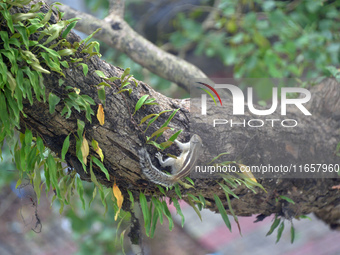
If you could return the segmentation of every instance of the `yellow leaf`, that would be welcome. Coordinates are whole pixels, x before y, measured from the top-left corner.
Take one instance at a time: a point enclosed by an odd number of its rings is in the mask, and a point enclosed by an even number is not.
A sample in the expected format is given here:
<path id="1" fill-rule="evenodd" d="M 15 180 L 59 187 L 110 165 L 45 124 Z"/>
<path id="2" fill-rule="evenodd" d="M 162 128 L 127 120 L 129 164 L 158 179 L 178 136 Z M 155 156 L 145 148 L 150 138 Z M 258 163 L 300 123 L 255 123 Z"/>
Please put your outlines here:
<path id="1" fill-rule="evenodd" d="M 83 141 L 81 146 L 81 150 L 83 158 L 83 161 L 86 166 L 87 164 L 87 157 L 89 154 L 89 146 L 87 141 L 84 135 L 83 137 Z"/>
<path id="2" fill-rule="evenodd" d="M 74 86 L 74 90 L 77 95 L 81 94 L 80 93 L 80 89 L 79 89 L 75 87 Z"/>
<path id="3" fill-rule="evenodd" d="M 115 215 L 115 221 L 117 220 L 119 213 L 123 203 L 124 197 L 123 197 L 121 192 L 117 185 L 116 186 L 116 182 L 114 179 L 113 192 L 113 193 L 115 197 L 117 200 L 117 205 L 119 209 L 118 210 Z"/>
<path id="4" fill-rule="evenodd" d="M 249 166 L 247 166 L 242 164 L 238 164 L 238 167 L 239 165 L 241 171 L 245 176 L 249 178 L 253 181 L 257 183 L 257 180 L 256 179 L 250 170 Z"/>
<path id="5" fill-rule="evenodd" d="M 104 156 L 102 150 L 99 146 L 97 141 L 93 139 L 91 143 L 91 144 L 93 148 L 100 157 L 100 158 L 103 163 Z"/>
<path id="6" fill-rule="evenodd" d="M 102 104 L 99 104 L 98 107 L 97 114 L 97 118 L 100 124 L 100 125 L 104 125 L 104 121 L 105 117 L 103 108 Z"/>

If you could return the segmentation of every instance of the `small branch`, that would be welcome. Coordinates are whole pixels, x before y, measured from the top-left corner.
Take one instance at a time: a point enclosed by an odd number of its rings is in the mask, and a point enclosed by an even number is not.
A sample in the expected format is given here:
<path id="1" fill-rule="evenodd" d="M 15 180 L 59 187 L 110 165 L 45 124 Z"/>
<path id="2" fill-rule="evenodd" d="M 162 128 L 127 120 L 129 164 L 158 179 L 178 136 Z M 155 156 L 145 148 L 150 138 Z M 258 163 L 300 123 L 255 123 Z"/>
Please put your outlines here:
<path id="1" fill-rule="evenodd" d="M 215 17 L 216 15 L 219 11 L 218 7 L 220 3 L 220 0 L 215 0 L 214 3 L 214 5 L 212 9 L 209 13 L 209 14 L 205 20 L 203 21 L 202 26 L 204 30 L 206 30 L 212 27 L 214 27 L 215 23 Z"/>
<path id="2" fill-rule="evenodd" d="M 114 18 L 116 16 L 122 18 L 124 17 L 125 1 L 126 0 L 110 0 L 109 2 L 110 8 L 109 15 L 106 17 L 111 19 Z"/>

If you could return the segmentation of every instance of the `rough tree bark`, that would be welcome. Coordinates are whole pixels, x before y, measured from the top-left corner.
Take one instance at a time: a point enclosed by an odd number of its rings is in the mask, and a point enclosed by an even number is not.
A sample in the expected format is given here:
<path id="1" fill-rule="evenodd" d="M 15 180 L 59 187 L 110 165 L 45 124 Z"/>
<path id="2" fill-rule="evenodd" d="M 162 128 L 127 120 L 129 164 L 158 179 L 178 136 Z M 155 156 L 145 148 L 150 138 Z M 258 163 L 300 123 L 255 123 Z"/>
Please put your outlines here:
<path id="1" fill-rule="evenodd" d="M 101 127 L 94 117 L 92 123 L 86 121 L 84 113 L 73 112 L 70 118 L 66 119 L 60 115 L 63 105 L 59 103 L 54 114 L 50 115 L 48 104 L 35 101 L 33 105 L 25 102 L 24 111 L 28 117 L 21 117 L 21 126 L 23 131 L 27 127 L 44 139 L 45 145 L 59 156 L 65 137 L 71 133 L 76 133 L 77 125 L 77 118 L 83 120 L 86 124 L 85 136 L 88 141 L 95 139 L 99 144 L 105 156 L 104 164 L 112 178 L 108 182 L 100 170 L 94 169 L 98 180 L 107 186 L 112 186 L 114 178 L 125 196 L 127 188 L 137 196 L 141 189 L 147 194 L 159 194 L 159 190 L 144 178 L 139 167 L 138 149 L 144 144 L 144 135 L 136 124 L 146 115 L 159 112 L 163 110 L 180 108 L 170 125 L 177 130 L 183 129 L 180 139 L 188 141 L 190 135 L 189 128 L 190 100 L 186 99 L 181 100 L 168 98 L 158 93 L 142 81 L 138 81 L 138 87 L 134 89 L 131 95 L 123 94 L 116 94 L 118 84 L 112 84 L 112 88 L 106 88 L 105 124 Z M 305 124 L 284 135 L 278 135 L 267 128 L 257 130 L 255 135 L 247 129 L 231 129 L 226 133 L 213 133 L 220 136 L 220 146 L 231 153 L 228 159 L 242 158 L 244 164 L 279 162 L 286 162 L 298 158 L 312 162 L 340 162 L 334 153 L 339 137 L 340 102 L 340 85 L 333 80 L 328 80 L 312 88 L 312 100 L 308 107 L 313 113 L 312 117 L 303 119 L 293 111 L 289 111 L 288 115 L 292 116 L 300 122 Z M 313 212 L 333 227 L 337 227 L 340 219 L 340 190 L 331 188 L 340 183 L 337 178 L 313 179 L 262 179 L 258 179 L 268 192 L 266 193 L 259 189 L 257 194 L 251 193 L 247 188 L 240 187 L 233 191 L 240 199 L 232 199 L 232 204 L 235 214 L 242 215 L 282 213 L 286 215 L 299 215 Z M 107 77 L 121 76 L 123 70 L 104 61 L 95 56 L 85 61 L 89 68 L 88 74 L 85 78 L 81 68 L 71 63 L 69 69 L 63 69 L 65 85 L 79 88 L 81 94 L 89 95 L 96 103 L 100 103 L 95 85 L 103 81 L 93 71 L 98 70 L 103 71 Z M 224 193 L 214 180 L 204 179 L 195 179 L 195 189 L 190 189 L 191 194 L 202 194 L 211 204 L 211 210 L 217 211 L 212 194 L 217 194 L 228 208 Z M 44 76 L 44 83 L 48 94 L 51 90 L 62 99 L 67 94 L 63 87 L 58 85 L 59 74 L 53 73 Z M 75 151 L 75 140 L 71 137 L 71 145 L 67 158 L 67 162 L 70 167 L 74 167 L 84 180 L 90 181 L 89 177 L 79 166 Z M 157 99 L 158 105 L 144 107 L 131 117 L 138 99 L 146 94 Z M 163 114 L 148 131 L 148 135 L 152 133 L 162 125 L 169 115 Z M 295 205 L 275 200 L 278 195 L 286 195 L 295 201 Z M 79 40 L 78 36 L 71 32 L 67 39 L 72 43 Z M 148 147 L 151 156 L 155 154 L 155 148 Z M 41 10 L 47 13 L 48 7 L 44 5 Z M 173 196 L 175 192 L 169 191 L 168 196 Z M 76 53 L 77 57 L 86 57 L 82 54 Z M 241 155 L 253 155 L 244 159 Z M 202 162 L 210 159 L 202 156 Z M 169 152 L 176 154 L 173 147 Z M 182 188 L 182 195 L 187 192 Z M 97 111 L 97 106 L 92 109 Z M 89 152 L 94 155 L 94 151 Z"/>

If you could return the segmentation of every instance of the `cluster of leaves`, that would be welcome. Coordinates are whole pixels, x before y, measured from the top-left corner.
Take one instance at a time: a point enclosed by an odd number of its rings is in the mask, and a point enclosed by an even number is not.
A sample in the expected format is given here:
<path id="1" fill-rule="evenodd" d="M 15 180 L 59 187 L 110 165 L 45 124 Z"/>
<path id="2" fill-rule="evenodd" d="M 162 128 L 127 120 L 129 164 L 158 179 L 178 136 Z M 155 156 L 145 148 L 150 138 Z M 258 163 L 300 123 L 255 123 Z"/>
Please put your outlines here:
<path id="1" fill-rule="evenodd" d="M 66 20 L 61 21 L 63 14 L 59 13 L 59 19 L 56 24 L 50 25 L 49 21 L 52 14 L 52 8 L 45 14 L 39 12 L 42 2 L 32 5 L 28 13 L 18 13 L 11 16 L 9 9 L 13 6 L 17 6 L 21 7 L 31 1 L 12 1 L 8 3 L 1 1 L 0 6 L 1 17 L 7 24 L 10 31 L 2 30 L 0 34 L 2 41 L 0 52 L 0 87 L 1 91 L 0 96 L 2 114 L 0 119 L 2 126 L 4 132 L 1 132 L 0 143 L 7 136 L 13 136 L 14 127 L 19 127 L 19 116 L 21 112 L 24 116 L 22 100 L 27 98 L 32 106 L 33 102 L 33 88 L 36 100 L 46 102 L 45 90 L 42 73 L 48 74 L 52 71 L 64 76 L 61 66 L 68 68 L 70 64 L 65 60 L 61 61 L 62 56 L 70 56 L 74 54 L 81 44 L 85 43 L 82 52 L 90 55 L 99 53 L 92 51 L 94 47 L 98 49 L 93 43 L 87 44 L 87 39 L 81 42 L 77 42 L 71 45 L 65 38 L 70 30 L 75 25 L 76 19 Z M 87 119 L 90 121 L 90 116 L 93 112 L 89 106 L 94 104 L 93 100 L 85 96 L 78 95 L 79 93 L 72 92 L 68 94 L 69 99 L 65 99 L 65 107 L 62 114 L 68 112 L 67 117 L 70 116 L 72 107 L 78 110 L 85 110 Z M 53 113 L 56 105 L 60 102 L 60 98 L 52 93 L 49 96 L 50 112 Z M 35 35 L 40 35 L 37 41 L 28 38 L 35 38 Z M 71 59 L 71 62 L 78 62 L 83 59 Z M 59 38 L 57 43 L 50 45 L 49 44 Z M 55 51 L 56 47 L 63 49 Z M 44 39 L 44 43 L 39 43 Z M 62 81 L 58 83 L 62 86 Z M 24 48 L 20 47 L 24 44 Z"/>
<path id="2" fill-rule="evenodd" d="M 282 216 L 278 216 L 280 215 L 276 214 L 273 222 L 270 228 L 270 229 L 266 235 L 267 236 L 272 234 L 277 227 L 277 236 L 276 243 L 280 241 L 281 237 L 285 227 L 284 221 L 287 220 Z M 292 219 L 290 219 L 291 227 L 290 226 L 291 243 L 293 243 L 295 239 L 295 230 Z M 311 220 L 308 216 L 302 215 L 297 218 L 299 219 L 307 219 Z"/>
<path id="3" fill-rule="evenodd" d="M 153 133 L 150 137 L 146 137 L 147 139 L 147 144 L 151 144 L 157 148 L 163 150 L 169 147 L 183 130 L 178 131 L 170 137 L 167 141 L 160 144 L 155 141 L 166 131 L 171 128 L 167 127 L 179 109 L 174 110 L 165 110 L 159 113 L 155 114 L 151 114 L 146 116 L 141 119 L 138 125 L 139 126 L 147 122 L 147 125 L 144 131 L 144 133 L 147 131 L 151 124 L 153 124 L 162 114 L 173 111 L 172 112 L 162 126 Z M 139 86 L 137 82 L 130 73 L 130 68 L 126 68 L 121 76 L 122 77 L 107 77 L 102 71 L 98 70 L 95 71 L 98 76 L 104 80 L 104 81 L 96 85 L 98 89 L 98 97 L 105 106 L 106 94 L 105 87 L 113 87 L 108 83 L 112 83 L 115 81 L 120 81 L 120 86 L 116 88 L 119 90 L 115 93 L 118 94 L 125 92 L 128 92 L 129 97 L 133 90 L 130 85 L 133 83 L 136 87 Z M 136 113 L 139 110 L 144 106 L 153 105 L 158 105 L 155 98 L 149 98 L 149 95 L 144 95 L 140 97 L 135 106 L 134 112 L 130 114 L 132 118 Z M 156 140 L 150 140 L 155 138 Z"/>
<path id="4" fill-rule="evenodd" d="M 147 236 L 153 238 L 158 220 L 163 225 L 163 216 L 167 217 L 169 224 L 169 230 L 171 231 L 174 226 L 173 220 L 166 199 L 167 195 L 165 191 L 161 186 L 157 185 L 160 191 L 164 196 L 156 198 L 155 195 L 151 197 L 149 204 L 148 204 L 146 196 L 141 191 L 140 194 L 139 199 L 144 220 L 144 225 L 145 231 Z M 187 192 L 186 197 L 186 201 L 194 210 L 197 214 L 201 221 L 202 217 L 200 211 L 206 207 L 206 201 L 202 195 L 200 195 L 197 197 Z M 180 207 L 179 200 L 183 199 L 178 183 L 174 185 L 174 186 L 178 199 L 174 197 L 171 197 L 171 201 L 176 209 L 177 213 L 181 218 L 181 224 L 183 228 L 185 219 Z M 130 194 L 130 199 L 133 198 Z"/>
<path id="5" fill-rule="evenodd" d="M 0 148 L 5 141 L 11 147 L 16 166 L 20 173 L 19 185 L 24 177 L 28 176 L 33 183 L 35 192 L 39 201 L 41 190 L 41 168 L 44 168 L 44 182 L 47 192 L 52 188 L 55 192 L 56 196 L 61 204 L 61 212 L 65 203 L 70 205 L 70 199 L 73 189 L 77 189 L 84 207 L 83 190 L 82 183 L 79 178 L 74 172 L 70 174 L 63 168 L 61 160 L 55 157 L 46 149 L 42 140 L 39 136 L 33 137 L 32 132 L 28 129 L 16 139 L 14 132 L 15 128 L 20 128 L 19 123 L 20 113 L 26 117 L 23 107 L 23 100 L 27 99 L 32 106 L 34 94 L 36 100 L 46 102 L 45 89 L 42 73 L 48 74 L 56 72 L 63 76 L 62 67 L 69 68 L 69 63 L 62 57 L 69 56 L 71 63 L 81 62 L 83 59 L 70 58 L 82 45 L 81 52 L 87 54 L 88 58 L 99 53 L 98 43 L 94 42 L 88 43 L 93 34 L 80 42 L 76 42 L 72 45 L 65 39 L 70 31 L 75 25 L 77 19 L 61 20 L 63 14 L 59 12 L 57 23 L 51 25 L 49 21 L 52 14 L 52 8 L 45 14 L 40 12 L 42 2 L 32 5 L 28 13 L 18 13 L 11 15 L 9 11 L 13 6 L 22 7 L 31 1 L 0 1 L 0 19 L 5 22 L 9 30 L 3 29 L 0 33 L 2 41 L 0 45 L 0 109 L 1 113 L 0 120 Z M 68 112 L 66 118 L 70 117 L 72 107 L 79 111 L 84 110 L 88 121 L 92 121 L 90 116 L 94 114 L 90 106 L 94 104 L 94 100 L 85 95 L 79 95 L 79 91 L 74 92 L 74 88 L 66 87 L 66 89 L 72 90 L 63 101 L 65 106 L 61 114 Z M 77 155 L 86 170 L 86 160 L 88 149 L 87 142 L 83 135 L 85 124 L 78 119 L 78 130 L 76 140 Z M 57 95 L 50 93 L 48 99 L 51 115 L 55 110 L 55 106 L 61 101 Z M 109 179 L 107 171 L 100 160 L 92 156 L 90 161 L 96 163 Z M 66 159 L 65 155 L 69 147 L 69 135 L 64 142 L 62 153 L 62 160 Z M 92 141 L 92 145 L 103 161 L 101 150 L 96 141 Z M 87 64 L 81 63 L 85 76 L 87 73 Z M 100 190 L 102 199 L 105 197 L 101 186 Z M 60 78 L 59 85 L 64 84 Z M 34 40 L 31 38 L 39 38 Z"/>
<path id="6" fill-rule="evenodd" d="M 140 121 L 139 125 L 141 125 L 148 120 L 147 126 L 144 132 L 146 132 L 151 124 L 157 120 L 160 116 L 161 115 L 167 112 L 172 112 L 167 119 L 160 128 L 153 133 L 152 133 L 150 137 L 147 136 L 147 144 L 150 144 L 161 150 L 163 150 L 169 147 L 176 140 L 178 136 L 182 131 L 183 130 L 180 130 L 176 132 L 166 141 L 160 144 L 156 142 L 159 137 L 164 133 L 164 131 L 171 129 L 168 125 L 178 111 L 180 109 L 175 109 L 177 110 L 165 110 L 157 114 L 151 114 L 146 116 Z"/>
<path id="7" fill-rule="evenodd" d="M 102 103 L 105 105 L 106 96 L 104 87 L 110 87 L 111 89 L 111 84 L 110 86 L 109 82 L 113 82 L 117 80 L 119 80 L 121 84 L 118 88 L 118 90 L 117 94 L 125 92 L 129 92 L 128 93 L 130 96 L 133 90 L 131 87 L 127 87 L 127 86 L 132 84 L 132 81 L 137 88 L 138 84 L 137 82 L 133 77 L 133 75 L 130 75 L 130 68 L 126 68 L 121 76 L 122 77 L 116 77 L 116 76 L 108 78 L 102 71 L 98 70 L 94 71 L 98 76 L 104 80 L 104 81 L 96 85 L 98 89 L 98 96 Z"/>
<path id="8" fill-rule="evenodd" d="M 84 76 L 88 74 L 88 68 L 81 58 L 71 58 L 82 45 L 80 52 L 90 57 L 95 54 L 99 55 L 98 43 L 94 42 L 88 43 L 93 34 L 80 42 L 75 42 L 72 46 L 66 39 L 67 35 L 75 25 L 77 18 L 66 21 L 60 20 L 64 14 L 59 13 L 59 19 L 54 25 L 48 24 L 52 13 L 52 8 L 46 14 L 39 12 L 42 3 L 33 4 L 29 12 L 11 15 L 9 11 L 12 6 L 22 7 L 31 1 L 16 1 L 9 2 L 1 1 L 0 6 L 1 19 L 6 22 L 10 31 L 2 30 L 0 36 L 3 41 L 0 45 L 0 109 L 2 113 L 0 118 L 1 140 L 1 148 L 6 138 L 6 143 L 12 147 L 12 152 L 20 177 L 17 183 L 17 188 L 24 178 L 28 177 L 32 183 L 39 203 L 43 184 L 47 195 L 51 189 L 56 193 L 52 200 L 57 199 L 60 205 L 60 214 L 64 209 L 65 204 L 72 206 L 71 200 L 74 190 L 78 192 L 83 210 L 86 206 L 83 184 L 76 172 L 64 167 L 63 161 L 70 146 L 71 133 L 65 138 L 60 159 L 51 153 L 44 145 L 43 141 L 39 136 L 33 137 L 32 133 L 28 128 L 17 140 L 13 130 L 19 127 L 19 119 L 20 113 L 25 116 L 22 101 L 27 98 L 32 106 L 34 100 L 48 102 L 50 113 L 55 113 L 56 107 L 59 103 L 63 103 L 64 107 L 60 114 L 68 118 L 72 115 L 72 107 L 79 112 L 85 111 L 87 120 L 91 123 L 91 115 L 95 115 L 91 107 L 95 103 L 90 97 L 80 94 L 80 90 L 69 86 L 64 87 L 70 92 L 63 98 L 51 92 L 46 100 L 42 73 L 49 74 L 56 71 L 63 78 L 62 68 L 69 68 L 69 63 L 75 63 L 82 67 Z M 123 197 L 116 183 L 114 185 L 112 190 L 104 188 L 98 181 L 94 172 L 93 164 L 97 165 L 109 181 L 110 176 L 103 163 L 104 156 L 97 142 L 93 140 L 91 144 L 101 160 L 92 155 L 88 164 L 87 159 L 89 155 L 89 144 L 85 136 L 85 123 L 78 118 L 77 122 L 78 126 L 77 133 L 72 135 L 76 142 L 76 154 L 85 172 L 89 170 L 91 179 L 95 186 L 92 192 L 92 197 L 89 203 L 89 208 L 98 192 L 106 213 L 108 209 L 107 198 L 111 196 L 113 201 L 116 214 L 115 219 L 124 218 L 125 212 L 120 213 L 123 201 Z M 100 71 L 95 71 L 104 81 L 97 85 L 99 98 L 105 107 L 105 86 L 111 87 L 108 83 L 119 79 L 121 83 L 118 93 L 127 92 L 131 95 L 132 89 L 127 86 L 132 82 L 138 85 L 129 73 L 131 69 L 127 68 L 121 77 L 108 78 Z M 155 104 L 155 99 L 148 99 L 142 96 L 135 108 L 136 113 L 142 106 Z M 104 122 L 104 113 L 102 105 L 99 105 L 97 117 L 102 125 Z M 60 77 L 58 86 L 64 86 L 64 81 Z M 177 110 L 169 118 L 165 125 L 169 124 Z M 38 37 L 37 41 L 30 39 Z M 62 59 L 68 56 L 68 61 Z M 123 239 L 121 235 L 121 244 Z"/>
<path id="9" fill-rule="evenodd" d="M 170 40 L 178 50 L 194 42 L 197 44 L 196 53 L 200 54 L 204 53 L 210 57 L 218 56 L 225 65 L 231 65 L 235 66 L 234 72 L 236 77 L 248 76 L 253 77 L 280 77 L 301 76 L 305 71 L 309 77 L 316 77 L 322 73 L 326 65 L 333 64 L 339 64 L 337 53 L 340 47 L 340 42 L 336 32 L 339 30 L 339 25 L 335 18 L 339 15 L 339 2 L 325 3 L 321 0 L 312 2 L 306 0 L 302 0 L 292 3 L 288 1 L 255 1 L 239 2 L 224 0 L 219 4 L 215 17 L 214 27 L 205 32 L 201 24 L 193 19 L 193 15 L 197 15 L 198 10 L 193 11 L 187 18 L 183 13 L 179 15 L 177 20 L 178 30 L 170 35 Z"/>
<path id="10" fill-rule="evenodd" d="M 146 137 L 147 139 L 147 144 L 151 144 L 157 148 L 163 150 L 171 145 L 181 132 L 181 130 L 172 135 L 167 141 L 160 144 L 155 141 L 150 139 L 154 138 L 157 140 L 164 132 L 166 130 L 170 129 L 168 126 L 171 121 L 179 109 L 174 110 L 165 110 L 157 114 L 151 114 L 146 116 L 140 120 L 138 126 L 140 126 L 147 121 L 147 126 L 143 133 L 147 131 L 151 124 L 155 122 L 161 115 L 168 112 L 172 112 L 168 118 L 161 127 L 154 132 L 150 137 Z M 102 71 L 98 70 L 95 71 L 98 76 L 104 80 L 104 81 L 96 85 L 98 89 L 98 97 L 105 106 L 106 94 L 105 87 L 112 87 L 109 83 L 119 80 L 120 82 L 120 86 L 116 88 L 119 90 L 115 93 L 118 94 L 125 92 L 128 92 L 129 97 L 134 89 L 129 86 L 133 83 L 137 88 L 138 84 L 137 82 L 130 73 L 130 68 L 126 68 L 123 73 L 121 77 L 107 77 Z M 149 95 L 144 95 L 140 97 L 135 106 L 134 112 L 130 114 L 132 118 L 136 113 L 139 110 L 144 106 L 151 105 L 158 105 L 155 98 L 149 98 Z"/>

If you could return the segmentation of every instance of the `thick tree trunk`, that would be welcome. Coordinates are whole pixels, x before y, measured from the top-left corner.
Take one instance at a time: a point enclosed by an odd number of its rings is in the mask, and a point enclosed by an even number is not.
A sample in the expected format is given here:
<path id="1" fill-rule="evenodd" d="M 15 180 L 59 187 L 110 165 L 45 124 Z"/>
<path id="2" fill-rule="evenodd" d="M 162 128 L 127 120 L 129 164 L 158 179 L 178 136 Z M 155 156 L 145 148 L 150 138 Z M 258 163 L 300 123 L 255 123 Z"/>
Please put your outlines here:
<path id="1" fill-rule="evenodd" d="M 105 123 L 102 127 L 94 116 L 91 124 L 87 121 L 84 113 L 73 111 L 71 117 L 66 119 L 60 115 L 63 108 L 62 100 L 56 107 L 56 112 L 50 115 L 48 104 L 35 101 L 32 106 L 26 101 L 24 109 L 27 117 L 21 117 L 22 130 L 28 128 L 44 139 L 45 145 L 60 156 L 64 138 L 71 133 L 76 133 L 78 118 L 86 123 L 85 136 L 88 141 L 95 139 L 99 144 L 105 156 L 104 163 L 111 177 L 115 177 L 117 183 L 125 195 L 127 188 L 137 195 L 140 190 L 144 190 L 146 194 L 156 194 L 160 191 L 142 175 L 139 164 L 138 151 L 144 144 L 145 137 L 142 131 L 146 126 L 139 127 L 137 124 L 144 116 L 170 109 L 180 109 L 171 122 L 170 127 L 184 130 L 179 139 L 188 141 L 190 135 L 189 128 L 190 100 L 186 99 L 182 100 L 168 98 L 158 93 L 145 83 L 138 81 L 138 87 L 129 95 L 125 93 L 116 94 L 120 83 L 112 84 L 112 88 L 106 88 Z M 288 163 L 297 161 L 323 163 L 340 162 L 334 153 L 339 137 L 340 101 L 340 85 L 333 80 L 328 80 L 312 88 L 312 99 L 308 107 L 314 114 L 309 118 L 303 118 L 295 112 L 291 111 L 287 114 L 298 120 L 302 125 L 290 132 L 272 132 L 271 127 L 258 129 L 255 133 L 247 129 L 231 129 L 226 133 L 213 134 L 220 137 L 218 146 L 229 152 L 228 159 L 233 160 L 241 158 L 243 164 L 280 163 Z M 233 192 L 240 197 L 231 201 L 235 214 L 242 215 L 281 213 L 285 215 L 292 216 L 314 212 L 322 219 L 336 228 L 340 215 L 339 205 L 340 199 L 340 190 L 331 188 L 339 183 L 338 178 L 310 179 L 289 179 L 279 178 L 265 179 L 258 175 L 258 180 L 269 193 L 259 190 L 256 195 L 244 187 L 239 187 Z M 95 57 L 88 59 L 84 54 L 76 53 L 77 57 L 82 57 L 89 68 L 88 74 L 85 78 L 81 67 L 70 63 L 70 68 L 63 70 L 65 78 L 54 72 L 43 76 L 47 94 L 51 91 L 62 99 L 66 97 L 65 85 L 78 88 L 81 94 L 89 95 L 99 105 L 96 85 L 103 81 L 93 71 L 100 70 L 108 77 L 121 76 L 123 70 Z M 190 189 L 191 194 L 202 194 L 211 204 L 211 209 L 217 211 L 212 194 L 218 194 L 228 209 L 224 193 L 214 179 L 195 179 L 195 189 Z M 71 145 L 66 158 L 69 166 L 74 167 L 84 180 L 90 181 L 90 177 L 81 168 L 75 152 L 75 139 L 70 135 Z M 144 106 L 132 117 L 136 103 L 140 97 L 147 94 L 155 98 L 160 105 Z M 166 121 L 169 115 L 163 114 L 148 130 L 146 135 L 152 134 Z M 108 181 L 99 169 L 94 170 L 99 181 L 108 186 L 112 186 L 114 178 Z M 295 204 L 275 200 L 280 195 L 284 195 L 294 200 Z M 80 40 L 72 31 L 67 38 L 71 43 Z M 211 158 L 202 155 L 202 162 L 208 162 Z M 148 148 L 151 155 L 155 154 L 156 150 L 150 146 Z M 62 87 L 57 84 L 60 78 L 65 81 Z M 205 133 L 204 139 L 212 135 L 211 131 Z M 175 195 L 174 191 L 169 191 L 169 197 Z M 41 11 L 46 12 L 48 7 L 43 6 Z M 172 146 L 169 152 L 176 154 Z M 97 113 L 97 105 L 92 109 Z M 94 151 L 89 152 L 94 155 Z"/>

